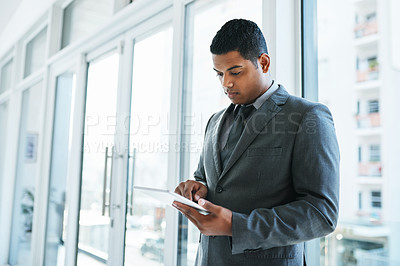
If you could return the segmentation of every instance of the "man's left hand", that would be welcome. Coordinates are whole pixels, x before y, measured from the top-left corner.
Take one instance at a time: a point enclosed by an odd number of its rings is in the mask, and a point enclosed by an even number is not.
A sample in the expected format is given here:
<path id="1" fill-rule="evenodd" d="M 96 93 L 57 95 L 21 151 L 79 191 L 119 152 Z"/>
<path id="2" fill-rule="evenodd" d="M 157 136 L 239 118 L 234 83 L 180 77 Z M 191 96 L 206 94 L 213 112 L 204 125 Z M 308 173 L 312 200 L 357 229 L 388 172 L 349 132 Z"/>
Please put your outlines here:
<path id="1" fill-rule="evenodd" d="M 211 236 L 224 235 L 232 236 L 232 213 L 230 210 L 214 204 L 204 199 L 199 199 L 198 204 L 210 212 L 210 214 L 206 215 L 201 214 L 195 209 L 187 205 L 174 201 L 172 205 L 180 211 L 199 229 L 201 233 L 207 236 Z"/>

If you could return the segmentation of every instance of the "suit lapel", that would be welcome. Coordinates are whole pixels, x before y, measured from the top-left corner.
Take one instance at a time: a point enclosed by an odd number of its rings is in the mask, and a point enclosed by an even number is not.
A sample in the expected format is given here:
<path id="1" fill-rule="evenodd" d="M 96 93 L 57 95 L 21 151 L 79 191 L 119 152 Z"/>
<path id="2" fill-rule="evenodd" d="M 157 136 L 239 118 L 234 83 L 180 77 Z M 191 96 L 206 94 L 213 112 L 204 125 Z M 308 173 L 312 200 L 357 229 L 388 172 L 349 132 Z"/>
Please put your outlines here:
<path id="1" fill-rule="evenodd" d="M 288 98 L 288 94 L 281 85 L 280 88 L 268 99 L 264 103 L 257 112 L 253 114 L 247 123 L 245 127 L 244 131 L 232 153 L 232 154 L 226 166 L 223 170 L 220 176 L 220 180 L 236 162 L 245 151 L 251 143 L 264 128 L 271 120 L 281 109 L 278 105 L 284 104 Z"/>
<path id="2" fill-rule="evenodd" d="M 215 165 L 218 175 L 219 177 L 221 174 L 222 168 L 222 164 L 220 156 L 220 152 L 222 148 L 219 139 L 220 133 L 226 117 L 234 108 L 235 104 L 231 104 L 223 113 L 218 119 L 215 125 L 213 134 L 212 139 L 213 149 L 213 157 Z"/>

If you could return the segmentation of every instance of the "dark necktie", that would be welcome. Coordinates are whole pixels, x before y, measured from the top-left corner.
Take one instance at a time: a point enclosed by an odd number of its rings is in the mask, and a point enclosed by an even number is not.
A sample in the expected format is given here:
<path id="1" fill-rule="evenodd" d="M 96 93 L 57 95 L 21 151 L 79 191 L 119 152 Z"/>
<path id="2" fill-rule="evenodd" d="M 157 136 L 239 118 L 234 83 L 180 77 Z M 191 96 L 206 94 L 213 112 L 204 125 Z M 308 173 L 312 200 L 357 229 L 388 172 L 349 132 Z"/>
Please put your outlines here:
<path id="1" fill-rule="evenodd" d="M 227 143 L 221 152 L 221 158 L 223 166 L 224 169 L 239 139 L 244 129 L 246 122 L 247 119 L 254 109 L 255 109 L 253 105 L 245 106 L 238 105 L 236 109 L 235 108 L 234 113 L 237 113 L 228 137 Z"/>

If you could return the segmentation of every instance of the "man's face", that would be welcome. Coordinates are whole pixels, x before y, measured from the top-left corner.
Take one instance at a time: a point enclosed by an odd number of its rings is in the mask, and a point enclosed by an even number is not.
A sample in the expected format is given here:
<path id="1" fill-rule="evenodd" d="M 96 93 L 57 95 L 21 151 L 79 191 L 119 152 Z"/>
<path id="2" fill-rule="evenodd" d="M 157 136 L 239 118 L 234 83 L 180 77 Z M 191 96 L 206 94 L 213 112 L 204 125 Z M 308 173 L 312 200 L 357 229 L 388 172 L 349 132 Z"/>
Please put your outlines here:
<path id="1" fill-rule="evenodd" d="M 225 54 L 212 56 L 213 60 L 214 68 L 219 78 L 225 92 L 233 104 L 250 104 L 258 97 L 268 89 L 268 85 L 265 76 L 269 67 L 269 59 L 268 55 L 264 54 L 257 60 L 258 68 L 249 60 L 243 58 L 238 51 L 232 51 Z"/>

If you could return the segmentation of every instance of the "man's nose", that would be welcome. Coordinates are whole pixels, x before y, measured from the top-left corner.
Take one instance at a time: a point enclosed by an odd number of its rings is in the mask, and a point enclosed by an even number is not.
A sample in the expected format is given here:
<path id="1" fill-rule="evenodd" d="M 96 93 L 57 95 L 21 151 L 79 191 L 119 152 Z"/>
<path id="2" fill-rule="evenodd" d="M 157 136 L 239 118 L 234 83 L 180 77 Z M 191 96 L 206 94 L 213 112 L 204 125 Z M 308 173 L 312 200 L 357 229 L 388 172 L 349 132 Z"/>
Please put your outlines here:
<path id="1" fill-rule="evenodd" d="M 233 84 L 230 78 L 226 75 L 224 75 L 222 82 L 222 86 L 225 88 L 232 88 Z"/>

